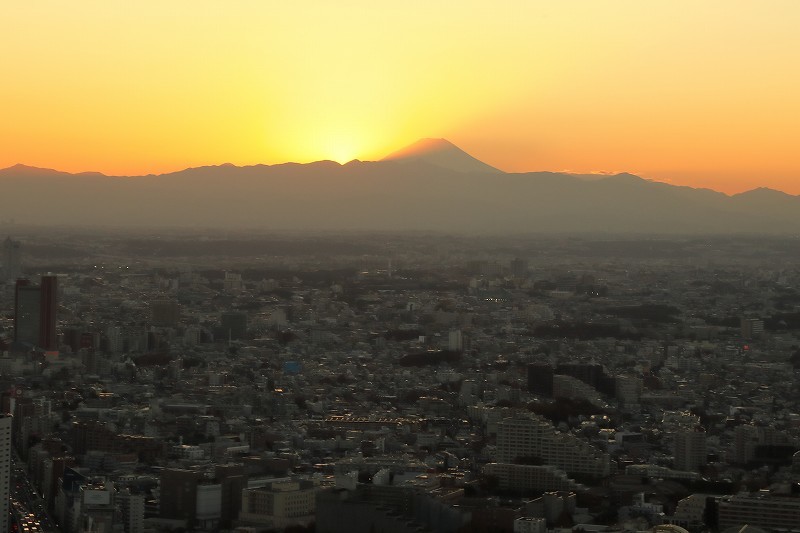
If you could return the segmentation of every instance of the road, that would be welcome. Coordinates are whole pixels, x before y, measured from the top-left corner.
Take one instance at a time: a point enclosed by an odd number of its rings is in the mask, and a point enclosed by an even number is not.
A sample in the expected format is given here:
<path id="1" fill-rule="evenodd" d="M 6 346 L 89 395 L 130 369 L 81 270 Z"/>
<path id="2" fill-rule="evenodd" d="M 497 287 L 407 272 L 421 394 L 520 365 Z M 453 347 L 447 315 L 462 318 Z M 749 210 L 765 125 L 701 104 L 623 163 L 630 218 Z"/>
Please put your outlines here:
<path id="1" fill-rule="evenodd" d="M 19 533 L 48 533 L 60 531 L 48 514 L 44 501 L 38 493 L 25 472 L 22 462 L 12 455 L 12 461 L 10 500 L 12 517 Z"/>

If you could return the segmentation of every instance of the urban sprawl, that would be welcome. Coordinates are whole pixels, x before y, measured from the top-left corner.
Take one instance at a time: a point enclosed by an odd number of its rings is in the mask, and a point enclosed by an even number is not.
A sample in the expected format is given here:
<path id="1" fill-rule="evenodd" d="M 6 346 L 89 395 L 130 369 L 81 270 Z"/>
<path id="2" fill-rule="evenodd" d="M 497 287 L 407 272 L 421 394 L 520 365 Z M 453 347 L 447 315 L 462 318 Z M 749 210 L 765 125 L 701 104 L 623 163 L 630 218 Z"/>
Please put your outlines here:
<path id="1" fill-rule="evenodd" d="M 196 531 L 360 533 L 463 532 L 800 532 L 800 241 L 763 238 L 463 238 L 434 235 L 243 236 L 67 234 L 20 230 L 2 241 L 0 351 L 0 509 L 12 532 L 125 533 Z"/>

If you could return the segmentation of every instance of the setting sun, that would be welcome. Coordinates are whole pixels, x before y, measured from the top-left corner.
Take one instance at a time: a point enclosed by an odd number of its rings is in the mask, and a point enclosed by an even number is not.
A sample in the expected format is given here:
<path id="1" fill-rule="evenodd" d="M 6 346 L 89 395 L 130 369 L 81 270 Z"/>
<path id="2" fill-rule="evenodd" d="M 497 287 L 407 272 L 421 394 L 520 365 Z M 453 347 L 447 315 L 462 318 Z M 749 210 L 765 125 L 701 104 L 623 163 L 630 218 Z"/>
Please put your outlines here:
<path id="1" fill-rule="evenodd" d="M 342 132 L 343 133 L 332 132 L 320 134 L 317 142 L 309 146 L 309 155 L 308 159 L 328 159 L 343 164 L 360 157 L 363 147 L 358 143 L 357 139 L 354 135 Z"/>

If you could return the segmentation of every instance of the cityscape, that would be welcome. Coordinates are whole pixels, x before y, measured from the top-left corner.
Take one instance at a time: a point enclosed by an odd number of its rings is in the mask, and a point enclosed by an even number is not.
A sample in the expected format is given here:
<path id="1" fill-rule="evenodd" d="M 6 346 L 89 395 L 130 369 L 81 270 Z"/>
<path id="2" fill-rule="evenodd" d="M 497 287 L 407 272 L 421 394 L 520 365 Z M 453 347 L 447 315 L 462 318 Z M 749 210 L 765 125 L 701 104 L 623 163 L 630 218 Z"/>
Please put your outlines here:
<path id="1" fill-rule="evenodd" d="M 800 533 L 800 45 L 799 0 L 569 0 L 338 0 L 37 0 L 0 3 L 0 533 Z"/>
<path id="2" fill-rule="evenodd" d="M 13 531 L 107 532 L 182 531 L 464 532 L 685 531 L 793 531 L 800 522 L 800 372 L 800 301 L 797 239 L 786 238 L 718 238 L 486 237 L 374 234 L 298 235 L 202 234 L 146 235 L 23 228 L 3 240 L 2 406 L 9 415 L 0 419 L 3 484 Z"/>

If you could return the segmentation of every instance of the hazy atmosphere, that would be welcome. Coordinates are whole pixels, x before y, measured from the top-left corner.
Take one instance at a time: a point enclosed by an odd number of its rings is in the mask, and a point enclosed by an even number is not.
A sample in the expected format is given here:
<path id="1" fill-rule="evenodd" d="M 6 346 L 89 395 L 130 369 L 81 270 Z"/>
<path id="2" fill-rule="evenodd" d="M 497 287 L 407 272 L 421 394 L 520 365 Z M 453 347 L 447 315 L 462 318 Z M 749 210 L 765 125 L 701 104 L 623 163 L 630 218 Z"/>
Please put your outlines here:
<path id="1" fill-rule="evenodd" d="M 800 30 L 800 0 L 365 1 L 361 0 L 33 0 L 0 2 L 0 533 L 800 533 Z"/>

